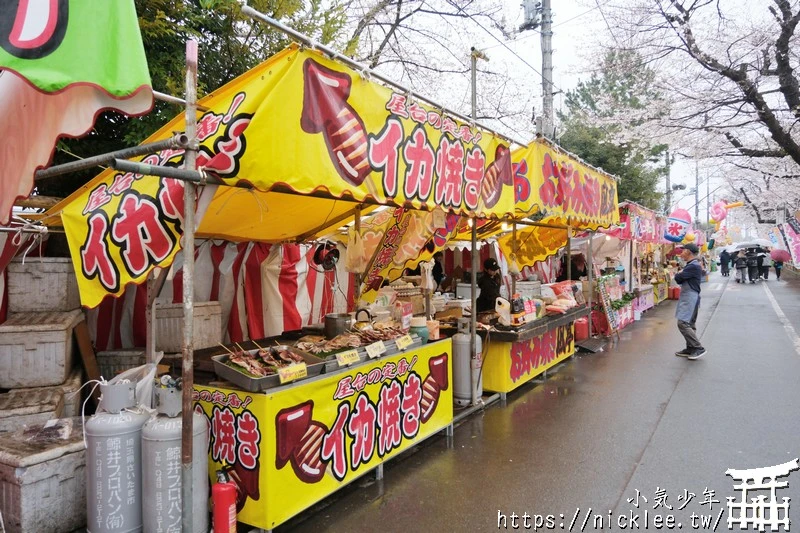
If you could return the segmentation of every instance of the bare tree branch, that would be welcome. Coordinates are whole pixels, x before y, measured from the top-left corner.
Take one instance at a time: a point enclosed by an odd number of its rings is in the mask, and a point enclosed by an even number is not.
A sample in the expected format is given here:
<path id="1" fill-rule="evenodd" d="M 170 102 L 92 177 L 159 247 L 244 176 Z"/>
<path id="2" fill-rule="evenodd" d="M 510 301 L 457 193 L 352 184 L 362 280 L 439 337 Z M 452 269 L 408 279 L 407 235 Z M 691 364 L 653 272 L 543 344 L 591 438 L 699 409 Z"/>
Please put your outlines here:
<path id="1" fill-rule="evenodd" d="M 740 141 L 730 132 L 725 132 L 724 134 L 726 138 L 741 154 L 750 157 L 784 157 L 788 154 L 781 150 L 765 150 L 753 149 L 744 147 Z"/>

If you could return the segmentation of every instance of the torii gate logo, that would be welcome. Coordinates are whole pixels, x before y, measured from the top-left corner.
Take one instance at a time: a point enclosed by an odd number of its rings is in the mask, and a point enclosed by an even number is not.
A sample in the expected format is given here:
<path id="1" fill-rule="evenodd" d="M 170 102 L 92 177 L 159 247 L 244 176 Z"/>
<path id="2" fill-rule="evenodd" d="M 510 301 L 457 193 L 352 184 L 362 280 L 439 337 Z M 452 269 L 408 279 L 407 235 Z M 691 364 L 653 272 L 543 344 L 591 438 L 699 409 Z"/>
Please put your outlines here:
<path id="1" fill-rule="evenodd" d="M 729 469 L 725 473 L 742 484 L 734 485 L 734 489 L 742 491 L 742 500 L 737 502 L 734 497 L 727 497 L 728 517 L 727 524 L 729 529 L 738 524 L 741 530 L 749 529 L 750 524 L 754 530 L 765 531 L 765 526 L 770 526 L 771 531 L 778 531 L 782 524 L 784 531 L 790 531 L 789 506 L 790 498 L 782 497 L 782 503 L 777 502 L 776 489 L 789 487 L 787 481 L 777 481 L 778 478 L 786 477 L 791 472 L 799 468 L 798 459 L 775 466 L 741 470 Z M 764 494 L 758 494 L 759 491 L 769 491 L 769 501 Z M 739 515 L 734 515 L 734 510 L 739 510 Z M 753 496 L 754 491 L 758 496 Z"/>

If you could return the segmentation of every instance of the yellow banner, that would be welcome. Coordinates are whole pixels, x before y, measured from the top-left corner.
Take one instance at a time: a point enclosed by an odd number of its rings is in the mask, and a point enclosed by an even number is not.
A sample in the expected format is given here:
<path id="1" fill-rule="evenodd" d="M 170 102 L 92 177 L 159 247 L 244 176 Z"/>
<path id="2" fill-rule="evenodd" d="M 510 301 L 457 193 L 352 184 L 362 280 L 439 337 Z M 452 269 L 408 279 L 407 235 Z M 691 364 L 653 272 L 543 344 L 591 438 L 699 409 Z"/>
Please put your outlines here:
<path id="1" fill-rule="evenodd" d="M 583 229 L 596 229 L 600 227 L 608 227 L 619 222 L 617 191 L 616 181 L 610 176 L 578 162 L 575 158 L 560 151 L 544 141 L 536 141 L 527 147 L 516 150 L 513 154 L 516 195 L 516 216 L 525 216 L 534 215 L 558 218 L 565 224 L 569 221 L 573 227 Z"/>
<path id="2" fill-rule="evenodd" d="M 221 471 L 237 484 L 239 520 L 255 527 L 272 529 L 387 460 L 451 423 L 453 416 L 452 373 L 452 346 L 449 340 L 430 344 L 404 353 L 369 361 L 337 373 L 259 394 L 202 386 L 195 386 L 194 399 L 209 419 L 211 431 L 209 466 L 212 480 Z"/>
<path id="3" fill-rule="evenodd" d="M 197 165 L 233 183 L 248 182 L 260 191 L 278 191 L 359 200 L 371 197 L 384 204 L 414 208 L 442 207 L 452 213 L 499 217 L 513 212 L 514 194 L 511 155 L 507 143 L 367 79 L 316 52 L 290 47 L 199 101 L 207 110 L 198 121 L 199 150 Z M 183 217 L 182 182 L 107 170 L 53 210 L 61 213 L 75 266 L 83 306 L 96 307 L 107 294 L 120 295 L 128 283 L 142 283 L 153 268 L 169 266 L 178 250 Z M 308 229 L 298 227 L 294 233 L 281 208 L 287 200 L 266 202 L 239 190 L 208 187 L 198 204 L 199 234 L 227 237 L 226 228 L 253 230 L 253 239 L 261 239 L 258 227 L 290 226 L 279 240 L 294 238 Z M 148 164 L 181 166 L 183 150 L 167 150 L 142 158 Z M 144 142 L 163 140 L 184 129 L 184 116 L 176 117 Z M 246 210 L 225 208 L 242 204 Z"/>
<path id="4" fill-rule="evenodd" d="M 421 261 L 430 261 L 434 253 L 441 250 L 454 235 L 463 219 L 458 215 L 451 213 L 446 214 L 429 211 L 414 211 L 399 208 L 378 213 L 367 225 L 362 225 L 362 233 L 367 254 L 375 258 L 365 277 L 364 298 L 371 302 L 374 298 L 384 281 L 393 281 L 401 277 L 406 266 L 413 268 Z M 436 219 L 441 216 L 442 227 L 437 227 Z"/>
<path id="5" fill-rule="evenodd" d="M 320 192 L 339 198 L 347 196 L 360 201 L 371 196 L 382 203 L 415 208 L 439 206 L 454 212 L 484 216 L 502 216 L 513 212 L 514 194 L 511 155 L 508 144 L 490 134 L 460 122 L 413 99 L 405 93 L 395 92 L 320 54 L 309 50 L 294 50 L 269 61 L 276 66 L 267 72 L 262 82 L 265 92 L 251 123 L 241 135 L 248 145 L 258 147 L 242 156 L 238 179 L 253 183 L 259 190 L 270 190 L 277 186 L 305 194 Z"/>
<path id="6" fill-rule="evenodd" d="M 516 244 L 512 234 L 506 234 L 498 238 L 498 243 L 505 256 L 515 258 L 518 267 L 532 266 L 536 262 L 545 260 L 567 244 L 567 229 L 543 227 L 518 226 Z M 545 218 L 542 223 L 561 223 L 560 219 Z"/>
<path id="7" fill-rule="evenodd" d="M 483 375 L 483 383 L 484 389 L 497 392 L 510 392 L 572 355 L 575 351 L 574 344 L 574 322 L 552 329 L 533 339 L 511 343 L 497 342 L 490 344 L 488 352 L 484 358 Z"/>

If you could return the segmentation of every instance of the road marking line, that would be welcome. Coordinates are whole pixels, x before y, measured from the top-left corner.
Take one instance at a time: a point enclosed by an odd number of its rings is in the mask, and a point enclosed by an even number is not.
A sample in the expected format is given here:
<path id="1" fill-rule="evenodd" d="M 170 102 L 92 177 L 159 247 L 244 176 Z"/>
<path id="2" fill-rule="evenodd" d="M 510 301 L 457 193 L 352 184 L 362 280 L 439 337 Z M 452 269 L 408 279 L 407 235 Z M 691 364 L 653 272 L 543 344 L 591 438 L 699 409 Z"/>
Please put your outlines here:
<path id="1" fill-rule="evenodd" d="M 799 356 L 800 354 L 800 338 L 790 322 L 778 304 L 771 291 L 766 284 L 762 284 L 763 287 L 773 308 L 782 324 L 787 334 L 787 335 L 794 345 L 795 350 Z"/>

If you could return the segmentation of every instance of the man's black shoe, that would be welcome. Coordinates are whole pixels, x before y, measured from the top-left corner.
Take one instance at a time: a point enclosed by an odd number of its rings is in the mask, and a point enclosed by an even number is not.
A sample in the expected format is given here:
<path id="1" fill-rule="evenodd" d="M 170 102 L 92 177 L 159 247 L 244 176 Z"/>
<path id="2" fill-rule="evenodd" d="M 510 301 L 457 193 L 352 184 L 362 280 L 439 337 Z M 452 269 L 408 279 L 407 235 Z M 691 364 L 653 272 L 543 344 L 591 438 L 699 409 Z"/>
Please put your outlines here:
<path id="1" fill-rule="evenodd" d="M 703 348 L 697 348 L 686 358 L 689 360 L 694 360 L 698 359 L 703 356 L 706 352 L 707 351 Z"/>

